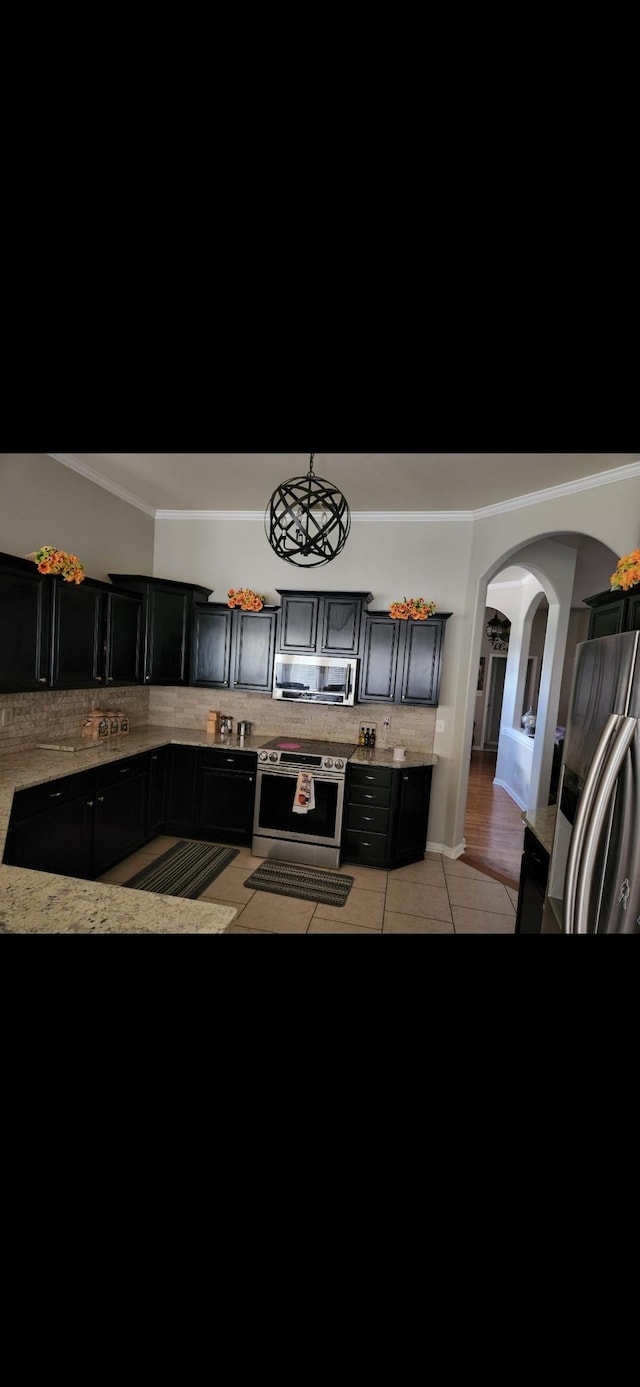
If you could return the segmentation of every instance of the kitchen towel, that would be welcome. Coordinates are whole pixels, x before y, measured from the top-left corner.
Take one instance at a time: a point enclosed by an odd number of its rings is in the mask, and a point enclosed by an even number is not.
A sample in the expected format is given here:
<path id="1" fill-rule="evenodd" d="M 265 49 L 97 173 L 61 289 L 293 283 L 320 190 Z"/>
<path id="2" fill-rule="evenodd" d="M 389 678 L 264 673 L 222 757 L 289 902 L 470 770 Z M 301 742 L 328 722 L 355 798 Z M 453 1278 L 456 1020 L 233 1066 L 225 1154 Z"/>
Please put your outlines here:
<path id="1" fill-rule="evenodd" d="M 297 777 L 296 787 L 294 796 L 293 813 L 303 814 L 315 808 L 315 797 L 313 776 L 308 772 L 300 772 Z"/>

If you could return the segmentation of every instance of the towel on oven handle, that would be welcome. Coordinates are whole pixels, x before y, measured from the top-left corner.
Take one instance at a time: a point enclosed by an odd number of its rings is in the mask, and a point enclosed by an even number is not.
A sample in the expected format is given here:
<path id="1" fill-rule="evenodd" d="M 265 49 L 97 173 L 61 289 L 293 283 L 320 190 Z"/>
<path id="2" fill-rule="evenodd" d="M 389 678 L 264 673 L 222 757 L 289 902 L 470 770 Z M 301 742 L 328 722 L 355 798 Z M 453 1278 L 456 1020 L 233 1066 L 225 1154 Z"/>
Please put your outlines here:
<path id="1" fill-rule="evenodd" d="M 292 812 L 300 814 L 303 814 L 315 808 L 315 794 L 313 777 L 310 772 L 303 771 L 298 774 L 297 779 Z"/>

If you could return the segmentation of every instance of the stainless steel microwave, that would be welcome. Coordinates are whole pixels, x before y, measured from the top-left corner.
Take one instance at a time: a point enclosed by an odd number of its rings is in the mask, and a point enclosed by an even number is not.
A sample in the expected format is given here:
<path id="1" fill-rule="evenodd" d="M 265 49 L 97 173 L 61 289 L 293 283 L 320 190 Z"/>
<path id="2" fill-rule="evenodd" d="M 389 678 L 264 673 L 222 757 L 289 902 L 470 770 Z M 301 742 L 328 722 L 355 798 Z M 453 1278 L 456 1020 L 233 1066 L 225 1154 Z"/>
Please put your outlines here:
<path id="1" fill-rule="evenodd" d="M 285 700 L 353 706 L 355 700 L 358 659 L 354 658 L 338 658 L 331 656 L 277 653 L 275 657 L 272 698 Z"/>

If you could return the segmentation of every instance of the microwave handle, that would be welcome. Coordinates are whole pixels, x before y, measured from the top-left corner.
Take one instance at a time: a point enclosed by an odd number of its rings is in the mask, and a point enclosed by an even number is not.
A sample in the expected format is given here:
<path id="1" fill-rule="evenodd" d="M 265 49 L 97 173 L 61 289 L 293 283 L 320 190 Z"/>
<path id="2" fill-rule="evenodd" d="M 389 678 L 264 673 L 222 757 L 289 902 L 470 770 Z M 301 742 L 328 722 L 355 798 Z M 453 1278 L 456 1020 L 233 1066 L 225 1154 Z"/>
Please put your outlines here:
<path id="1" fill-rule="evenodd" d="M 348 664 L 347 669 L 347 681 L 345 701 L 347 704 L 350 696 L 351 686 L 352 672 L 352 668 L 351 664 Z"/>

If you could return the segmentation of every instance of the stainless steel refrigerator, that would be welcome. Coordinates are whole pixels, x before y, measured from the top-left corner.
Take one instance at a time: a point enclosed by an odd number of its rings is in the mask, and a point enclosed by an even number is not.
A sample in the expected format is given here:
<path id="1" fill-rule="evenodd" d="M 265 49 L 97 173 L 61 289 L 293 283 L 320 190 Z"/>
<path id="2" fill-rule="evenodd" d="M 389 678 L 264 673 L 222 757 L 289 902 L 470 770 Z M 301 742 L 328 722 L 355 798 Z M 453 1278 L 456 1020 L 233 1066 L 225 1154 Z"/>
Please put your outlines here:
<path id="1" fill-rule="evenodd" d="M 640 630 L 587 641 L 577 646 L 570 704 L 557 800 L 557 816 L 542 924 L 542 933 L 640 933 Z"/>

